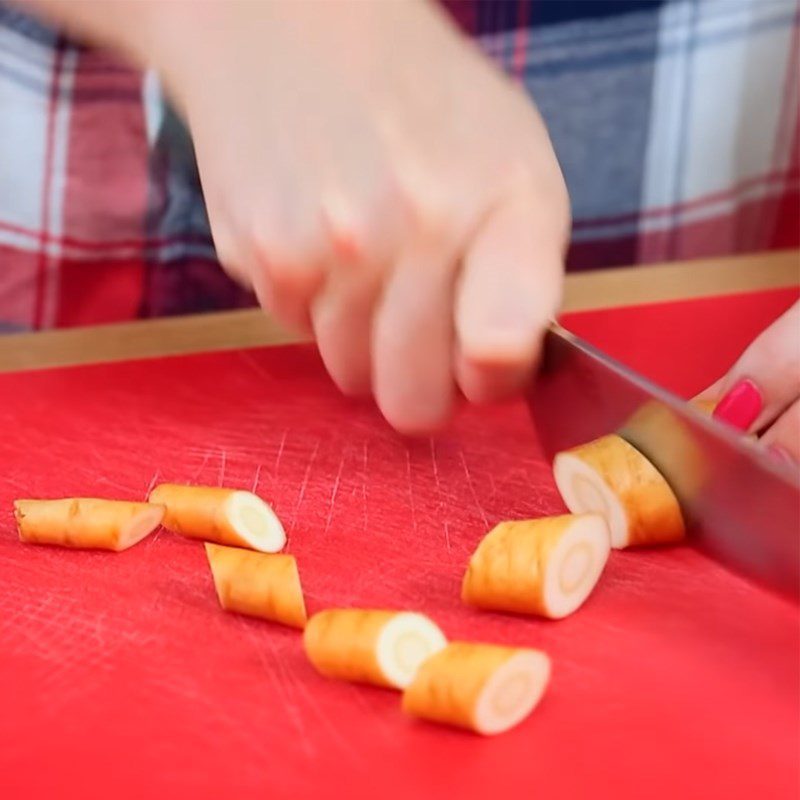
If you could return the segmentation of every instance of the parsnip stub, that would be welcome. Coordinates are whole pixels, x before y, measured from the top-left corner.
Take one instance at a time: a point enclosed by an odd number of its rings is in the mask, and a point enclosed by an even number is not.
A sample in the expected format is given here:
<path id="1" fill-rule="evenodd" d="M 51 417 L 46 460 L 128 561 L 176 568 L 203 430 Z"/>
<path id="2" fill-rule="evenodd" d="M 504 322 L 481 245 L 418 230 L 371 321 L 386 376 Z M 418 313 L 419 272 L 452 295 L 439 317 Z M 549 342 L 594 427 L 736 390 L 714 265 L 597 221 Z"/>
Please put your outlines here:
<path id="1" fill-rule="evenodd" d="M 509 730 L 529 715 L 539 702 L 548 684 L 551 670 L 550 660 L 546 654 L 538 650 L 465 642 L 452 642 L 421 665 L 413 681 L 403 694 L 403 710 L 414 716 L 471 730 L 484 735 L 493 735 Z"/>
<path id="2" fill-rule="evenodd" d="M 642 454 L 620 436 L 613 434 L 556 455 L 553 466 L 555 482 L 568 509 L 574 513 L 596 512 L 604 515 L 611 534 L 611 546 L 615 548 L 680 541 L 685 536 L 685 526 L 678 500 L 664 478 Z"/>
<path id="3" fill-rule="evenodd" d="M 276 622 L 302 629 L 307 621 L 306 609 L 295 556 L 287 554 L 264 553 L 209 543 L 205 543 L 205 548 L 218 598 L 223 609 Z"/>
<path id="4" fill-rule="evenodd" d="M 610 536 L 605 520 L 599 514 L 581 514 L 538 519 L 502 522 L 486 535 L 471 558 L 462 585 L 462 600 L 471 605 L 485 609 L 538 615 L 555 619 L 569 615 L 582 605 L 594 588 L 608 559 L 610 548 Z"/>
<path id="5" fill-rule="evenodd" d="M 150 501 L 164 505 L 166 509 L 163 525 L 169 530 L 187 537 L 220 544 L 249 548 L 258 551 L 272 553 L 280 551 L 286 544 L 286 536 L 282 524 L 271 508 L 260 498 L 249 491 L 218 487 L 187 486 L 172 484 L 163 484 L 154 488 L 150 494 Z"/>
<path id="6" fill-rule="evenodd" d="M 409 684 L 423 661 L 446 645 L 446 638 L 439 628 L 427 617 L 419 613 L 382 610 L 344 609 L 330 609 L 315 614 L 307 623 L 304 634 L 304 645 L 307 656 L 318 671 L 326 676 L 348 681 L 369 683 L 392 688 L 403 688 Z"/>
<path id="7" fill-rule="evenodd" d="M 20 499 L 15 501 L 14 510 L 21 542 L 56 545 L 73 548 L 99 549 L 122 551 L 134 545 L 151 533 L 161 524 L 165 511 L 164 507 L 156 504 L 91 498 L 66 498 L 50 500 Z"/>

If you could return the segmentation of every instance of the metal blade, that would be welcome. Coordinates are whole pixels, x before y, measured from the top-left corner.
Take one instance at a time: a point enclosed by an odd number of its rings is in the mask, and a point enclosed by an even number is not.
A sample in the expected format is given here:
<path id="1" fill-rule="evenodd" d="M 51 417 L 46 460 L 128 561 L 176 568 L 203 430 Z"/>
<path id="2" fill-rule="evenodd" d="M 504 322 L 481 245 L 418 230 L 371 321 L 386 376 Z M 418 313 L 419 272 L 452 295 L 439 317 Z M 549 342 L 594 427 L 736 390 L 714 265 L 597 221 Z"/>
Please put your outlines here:
<path id="1" fill-rule="evenodd" d="M 617 431 L 649 459 L 671 485 L 683 509 L 692 542 L 728 566 L 800 602 L 800 481 L 790 468 L 778 463 L 747 439 L 640 376 L 555 324 L 546 335 L 541 373 L 529 393 L 529 406 L 547 456 Z"/>

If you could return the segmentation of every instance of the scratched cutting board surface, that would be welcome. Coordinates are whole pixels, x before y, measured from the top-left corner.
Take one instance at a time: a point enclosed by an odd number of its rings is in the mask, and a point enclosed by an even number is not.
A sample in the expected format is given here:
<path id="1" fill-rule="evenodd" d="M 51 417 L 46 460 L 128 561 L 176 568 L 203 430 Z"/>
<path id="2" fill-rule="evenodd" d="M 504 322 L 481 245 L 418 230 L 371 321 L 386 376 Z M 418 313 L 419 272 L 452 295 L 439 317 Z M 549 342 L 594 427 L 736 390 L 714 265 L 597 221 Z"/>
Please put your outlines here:
<path id="1" fill-rule="evenodd" d="M 387 428 L 371 405 L 338 397 L 312 349 L 287 347 L 1 376 L 0 395 L 0 797 L 21 797 L 466 797 L 793 797 L 798 783 L 798 610 L 686 547 L 614 553 L 598 588 L 582 610 L 561 623 L 475 612 L 459 605 L 459 582 L 468 557 L 483 533 L 500 519 L 556 513 L 563 509 L 523 405 L 464 410 L 446 432 L 432 440 L 406 441 Z M 273 504 L 286 525 L 312 610 L 331 605 L 387 606 L 427 611 L 450 636 L 542 647 L 553 657 L 552 688 L 536 712 L 513 732 L 489 740 L 407 719 L 394 692 L 337 683 L 319 677 L 305 661 L 298 633 L 219 610 L 201 544 L 160 532 L 124 554 L 79 552 L 20 545 L 9 506 L 16 496 L 94 495 L 141 499 L 156 480 L 252 487 Z M 568 325 L 679 392 L 693 393 L 723 370 L 746 342 L 798 296 L 786 291 L 572 316 Z"/>

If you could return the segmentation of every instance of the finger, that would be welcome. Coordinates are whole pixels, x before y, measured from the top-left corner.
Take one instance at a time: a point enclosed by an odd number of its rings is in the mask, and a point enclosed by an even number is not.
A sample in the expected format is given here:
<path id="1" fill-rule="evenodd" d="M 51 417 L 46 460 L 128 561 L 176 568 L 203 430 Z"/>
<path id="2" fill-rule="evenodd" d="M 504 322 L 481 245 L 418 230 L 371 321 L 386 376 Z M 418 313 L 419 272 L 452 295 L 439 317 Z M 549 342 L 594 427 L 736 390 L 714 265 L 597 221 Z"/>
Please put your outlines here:
<path id="1" fill-rule="evenodd" d="M 251 275 L 246 266 L 246 259 L 242 256 L 235 237 L 231 235 L 231 229 L 229 225 L 212 221 L 211 230 L 217 259 L 228 276 L 244 289 L 253 290 L 253 283 Z"/>
<path id="2" fill-rule="evenodd" d="M 693 400 L 702 401 L 707 401 L 715 403 L 719 401 L 724 379 L 725 378 L 720 378 L 711 385 L 702 391 L 693 398 Z"/>
<path id="3" fill-rule="evenodd" d="M 553 208 L 544 208 L 534 195 L 526 192 L 518 195 L 497 206 L 480 225 L 465 258 L 456 300 L 455 323 L 459 345 L 458 379 L 464 394 L 474 401 L 492 399 L 519 388 L 529 375 L 537 359 L 542 335 L 550 319 L 555 315 L 561 300 L 563 260 L 566 233 L 563 215 L 555 214 Z"/>
<path id="4" fill-rule="evenodd" d="M 396 429 L 409 434 L 429 432 L 445 422 L 450 413 L 454 397 L 452 370 L 453 333 L 452 322 L 453 278 L 454 269 L 451 256 L 437 246 L 414 246 L 402 254 L 388 282 L 376 316 L 373 334 L 373 386 L 377 402 L 383 414 Z"/>
<path id="5" fill-rule="evenodd" d="M 342 392 L 349 395 L 361 395 L 369 392 L 371 388 L 371 336 L 374 307 L 380 292 L 380 280 L 378 271 L 346 265 L 332 270 L 325 287 L 312 303 L 312 317 L 314 332 L 322 359 L 330 375 Z"/>
<path id="6" fill-rule="evenodd" d="M 279 235 L 271 236 L 263 228 L 257 235 L 251 258 L 254 290 L 261 306 L 286 326 L 308 332 L 311 328 L 310 305 L 325 281 L 326 265 L 330 262 L 331 254 L 321 229 L 294 240 Z"/>
<path id="7" fill-rule="evenodd" d="M 336 262 L 329 269 L 325 286 L 312 304 L 312 321 L 320 352 L 327 369 L 336 384 L 346 394 L 359 396 L 371 390 L 371 370 L 372 328 L 375 306 L 381 291 L 385 271 L 400 235 L 402 209 L 397 195 L 382 164 L 374 164 L 374 172 L 382 175 L 369 185 L 356 169 L 352 168 L 353 177 L 347 182 L 348 192 L 336 189 L 336 183 L 322 196 L 323 218 L 331 240 Z"/>
<path id="8" fill-rule="evenodd" d="M 529 366 L 511 367 L 507 364 L 496 365 L 477 363 L 466 358 L 459 348 L 456 356 L 455 371 L 456 381 L 465 397 L 472 403 L 491 403 L 515 396 L 521 392 L 530 378 L 531 370 Z"/>
<path id="9" fill-rule="evenodd" d="M 758 431 L 776 419 L 800 394 L 800 302 L 791 308 L 751 343 L 723 380 L 719 388 L 719 402 L 713 415 L 743 430 Z"/>
<path id="10" fill-rule="evenodd" d="M 800 463 L 800 398 L 791 404 L 761 437 L 761 442 L 778 458 L 796 465 Z"/>

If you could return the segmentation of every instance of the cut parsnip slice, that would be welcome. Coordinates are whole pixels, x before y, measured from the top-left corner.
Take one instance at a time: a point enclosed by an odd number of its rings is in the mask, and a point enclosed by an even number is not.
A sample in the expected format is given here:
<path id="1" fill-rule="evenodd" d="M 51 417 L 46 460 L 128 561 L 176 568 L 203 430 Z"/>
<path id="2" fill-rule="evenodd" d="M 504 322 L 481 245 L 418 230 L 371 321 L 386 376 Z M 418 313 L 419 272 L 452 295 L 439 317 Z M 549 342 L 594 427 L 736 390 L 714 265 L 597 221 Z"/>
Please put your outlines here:
<path id="1" fill-rule="evenodd" d="M 329 609 L 316 614 L 308 621 L 304 634 L 304 645 L 307 656 L 318 671 L 327 676 L 349 681 L 369 683 L 392 688 L 404 688 L 411 682 L 420 664 L 431 655 L 446 646 L 446 638 L 438 627 L 427 617 L 418 613 L 380 610 L 344 609 Z"/>
<path id="2" fill-rule="evenodd" d="M 207 543 L 205 547 L 218 598 L 224 610 L 266 619 L 301 629 L 305 627 L 307 616 L 296 560 L 293 555 L 266 553 Z"/>
<path id="3" fill-rule="evenodd" d="M 413 681 L 403 694 L 403 709 L 413 716 L 461 727 L 486 735 L 499 734 L 518 724 L 535 708 L 544 693 L 550 678 L 550 658 L 541 651 L 467 642 L 452 642 L 421 665 Z"/>
<path id="4" fill-rule="evenodd" d="M 620 436 L 612 434 L 600 438 L 582 446 L 557 454 L 554 461 L 554 475 L 556 484 L 567 507 L 573 513 L 596 512 L 604 515 L 610 531 L 612 548 L 623 548 L 628 546 L 666 543 L 680 541 L 685 535 L 684 521 L 678 501 L 669 485 L 650 462 L 637 450 Z"/>
<path id="5" fill-rule="evenodd" d="M 165 511 L 164 506 L 147 503 L 88 498 L 67 498 L 51 500 L 22 499 L 14 501 L 14 509 L 21 542 L 56 545 L 73 548 L 99 549 L 122 551 L 141 541 L 161 524 Z"/>
<path id="6" fill-rule="evenodd" d="M 606 521 L 598 514 L 559 516 L 539 519 L 502 522 L 486 535 L 471 558 L 462 585 L 462 600 L 471 605 L 486 609 L 538 615 L 556 619 L 569 615 L 583 603 L 596 585 L 609 556 L 610 540 Z"/>
<path id="7" fill-rule="evenodd" d="M 169 530 L 187 537 L 222 544 L 249 548 L 258 551 L 272 553 L 280 551 L 286 543 L 286 536 L 281 522 L 269 506 L 260 498 L 248 491 L 217 487 L 188 486 L 171 484 L 163 484 L 154 488 L 150 494 L 150 502 L 162 504 L 166 509 L 163 525 Z"/>

